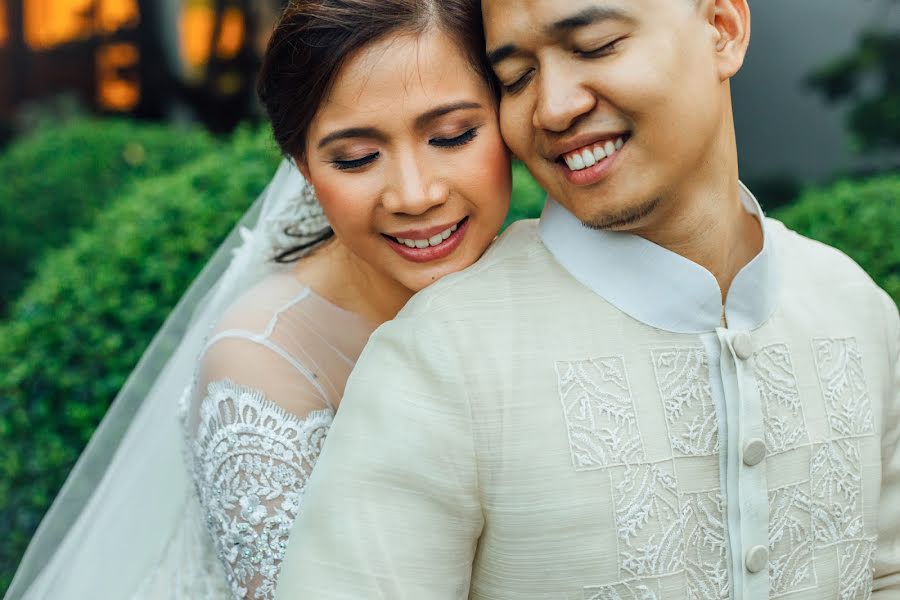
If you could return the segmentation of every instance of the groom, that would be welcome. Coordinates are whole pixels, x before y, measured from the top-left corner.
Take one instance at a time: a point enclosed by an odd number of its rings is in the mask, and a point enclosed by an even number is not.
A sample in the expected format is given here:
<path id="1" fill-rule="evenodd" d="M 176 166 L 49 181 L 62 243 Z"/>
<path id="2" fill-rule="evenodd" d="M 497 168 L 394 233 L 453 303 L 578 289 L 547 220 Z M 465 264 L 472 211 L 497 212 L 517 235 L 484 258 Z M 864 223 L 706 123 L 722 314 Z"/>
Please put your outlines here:
<path id="1" fill-rule="evenodd" d="M 550 194 L 540 223 L 514 225 L 477 265 L 430 287 L 373 336 L 358 365 L 308 490 L 282 570 L 278 598 L 555 599 L 900 598 L 900 324 L 895 306 L 849 258 L 767 219 L 739 179 L 729 82 L 742 65 L 750 35 L 749 0 L 486 0 L 483 7 L 488 54 L 503 88 L 501 116 L 504 139 Z"/>

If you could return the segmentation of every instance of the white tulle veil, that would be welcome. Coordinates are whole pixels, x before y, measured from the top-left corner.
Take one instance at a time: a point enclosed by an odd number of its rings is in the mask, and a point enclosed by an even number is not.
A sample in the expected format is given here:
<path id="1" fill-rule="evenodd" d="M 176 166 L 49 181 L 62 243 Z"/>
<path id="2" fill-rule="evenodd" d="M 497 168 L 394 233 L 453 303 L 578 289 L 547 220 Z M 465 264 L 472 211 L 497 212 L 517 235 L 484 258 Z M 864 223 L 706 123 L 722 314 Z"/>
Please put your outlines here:
<path id="1" fill-rule="evenodd" d="M 208 334 L 225 309 L 246 290 L 274 270 L 285 267 L 271 259 L 291 247 L 312 243 L 328 231 L 328 223 L 303 177 L 291 162 L 285 159 L 270 184 L 216 252 L 168 318 L 109 409 L 36 532 L 5 596 L 5 600 L 66 598 L 117 599 L 160 596 L 158 592 L 140 590 L 163 561 L 195 560 L 171 544 L 188 518 L 200 517 L 186 514 L 191 483 L 185 462 L 178 402 L 193 380 L 195 364 Z M 191 589 L 191 582 L 182 582 L 181 589 Z M 168 590 L 179 582 L 165 581 Z"/>

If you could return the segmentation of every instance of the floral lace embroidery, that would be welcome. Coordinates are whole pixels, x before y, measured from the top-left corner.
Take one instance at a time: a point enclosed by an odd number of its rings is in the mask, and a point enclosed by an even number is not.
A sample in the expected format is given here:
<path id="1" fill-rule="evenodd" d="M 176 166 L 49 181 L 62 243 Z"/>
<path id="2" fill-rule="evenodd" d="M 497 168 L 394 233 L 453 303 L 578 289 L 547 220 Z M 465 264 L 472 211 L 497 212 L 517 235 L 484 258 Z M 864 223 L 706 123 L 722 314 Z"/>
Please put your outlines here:
<path id="1" fill-rule="evenodd" d="M 665 411 L 672 447 L 677 456 L 705 456 L 717 454 L 719 450 L 718 423 L 710 385 L 707 354 L 703 348 L 679 348 L 675 349 L 654 350 L 652 354 L 657 383 Z"/>
<path id="2" fill-rule="evenodd" d="M 727 565 L 726 530 L 722 497 L 718 490 L 682 495 L 682 516 L 685 532 L 685 567 L 687 578 L 687 591 L 689 600 L 725 600 L 730 598 L 730 584 Z"/>
<path id="3" fill-rule="evenodd" d="M 643 459 L 643 447 L 636 421 L 635 410 L 623 361 L 619 356 L 579 361 L 562 361 L 556 363 L 559 389 L 567 425 L 573 463 L 577 471 L 601 468 L 616 464 L 629 464 Z"/>
<path id="4" fill-rule="evenodd" d="M 672 472 L 663 468 L 661 463 L 626 467 L 613 474 L 617 532 L 619 541 L 620 578 L 628 579 L 673 573 L 684 568 L 684 537 L 683 518 L 679 503 L 676 478 Z"/>
<path id="5" fill-rule="evenodd" d="M 770 510 L 768 531 L 770 551 L 769 573 L 770 579 L 770 596 L 773 597 L 815 586 L 816 580 L 813 563 L 812 511 L 809 493 L 809 483 L 805 482 L 770 491 L 768 496 Z"/>
<path id="6" fill-rule="evenodd" d="M 867 599 L 871 597 L 874 574 L 874 556 L 876 548 L 876 538 L 870 538 L 849 542 L 841 545 L 839 552 L 840 586 L 840 600 L 850 600 Z"/>
<path id="7" fill-rule="evenodd" d="M 862 361 L 857 342 L 853 337 L 844 339 L 813 339 L 814 356 L 829 418 L 829 423 L 834 434 L 842 436 L 855 436 L 874 433 L 874 424 L 872 410 L 863 372 Z"/>
<path id="8" fill-rule="evenodd" d="M 811 461 L 812 495 L 814 499 L 813 512 L 814 536 L 819 546 L 859 537 L 863 534 L 863 517 L 860 504 L 862 486 L 861 467 L 858 447 L 853 440 L 844 439 L 818 445 Z"/>
<path id="9" fill-rule="evenodd" d="M 801 400 L 790 355 L 786 345 L 782 344 L 774 344 L 760 349 L 754 356 L 753 366 L 757 384 L 761 395 L 767 451 L 769 455 L 780 453 L 808 443 L 809 438 L 801 406 Z"/>
<path id="10" fill-rule="evenodd" d="M 258 391 L 226 381 L 211 383 L 200 407 L 200 419 L 196 439 L 193 443 L 193 476 L 207 524 L 225 569 L 229 588 L 235 598 L 274 599 L 276 581 L 292 525 L 297 515 L 305 485 L 320 452 L 333 418 L 332 410 L 318 411 L 301 420 L 278 407 Z"/>
<path id="11" fill-rule="evenodd" d="M 636 583 L 622 583 L 613 585 L 584 588 L 583 593 L 584 600 L 657 600 L 660 598 L 659 594 L 658 583 L 651 581 Z"/>

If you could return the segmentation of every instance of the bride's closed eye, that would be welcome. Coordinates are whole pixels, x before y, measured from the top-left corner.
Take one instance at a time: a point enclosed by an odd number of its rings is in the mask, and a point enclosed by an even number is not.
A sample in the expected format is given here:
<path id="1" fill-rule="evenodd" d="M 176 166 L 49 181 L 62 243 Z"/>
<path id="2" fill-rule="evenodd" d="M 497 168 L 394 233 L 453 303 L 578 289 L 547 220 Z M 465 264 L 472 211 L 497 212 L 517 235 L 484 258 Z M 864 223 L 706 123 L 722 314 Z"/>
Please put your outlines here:
<path id="1" fill-rule="evenodd" d="M 429 144 L 437 147 L 446 148 L 453 148 L 465 145 L 474 140 L 478 133 L 478 127 L 473 127 L 459 135 L 451 137 L 434 137 L 429 140 Z"/>

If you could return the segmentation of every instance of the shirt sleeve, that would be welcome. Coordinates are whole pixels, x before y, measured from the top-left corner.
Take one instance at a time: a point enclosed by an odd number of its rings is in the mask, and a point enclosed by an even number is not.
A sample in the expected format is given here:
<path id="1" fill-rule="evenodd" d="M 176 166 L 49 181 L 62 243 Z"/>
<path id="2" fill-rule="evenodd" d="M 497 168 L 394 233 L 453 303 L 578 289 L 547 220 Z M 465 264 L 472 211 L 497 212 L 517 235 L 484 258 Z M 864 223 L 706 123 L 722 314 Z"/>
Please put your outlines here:
<path id="1" fill-rule="evenodd" d="M 888 339 L 888 356 L 890 361 L 892 377 L 885 400 L 883 422 L 882 445 L 882 483 L 878 519 L 878 540 L 876 549 L 873 598 L 879 600 L 900 600 L 900 322 L 896 304 L 884 293 L 883 298 L 886 309 L 885 323 Z"/>
<path id="2" fill-rule="evenodd" d="M 429 324 L 418 318 L 398 320 L 385 325 L 372 337 L 351 377 L 328 440 L 307 488 L 303 509 L 293 529 L 276 595 L 280 599 L 428 598 L 436 600 L 466 598 L 477 541 L 483 525 L 469 405 L 459 366 L 459 356 L 446 346 L 440 323 Z"/>

